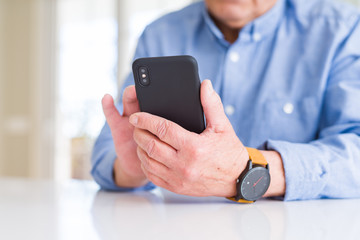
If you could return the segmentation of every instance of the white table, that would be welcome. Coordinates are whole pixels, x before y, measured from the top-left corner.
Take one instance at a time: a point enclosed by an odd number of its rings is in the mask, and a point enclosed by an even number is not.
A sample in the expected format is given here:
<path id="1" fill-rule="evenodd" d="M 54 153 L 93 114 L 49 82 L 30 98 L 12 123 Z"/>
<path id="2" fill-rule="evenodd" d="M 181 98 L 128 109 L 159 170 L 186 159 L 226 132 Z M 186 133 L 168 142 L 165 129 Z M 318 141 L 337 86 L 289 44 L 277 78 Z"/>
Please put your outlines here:
<path id="1" fill-rule="evenodd" d="M 260 200 L 253 204 L 248 205 L 232 203 L 222 198 L 198 198 L 181 196 L 159 189 L 152 192 L 122 193 L 100 191 L 95 183 L 87 181 L 71 181 L 64 183 L 56 183 L 48 181 L 38 181 L 21 179 L 1 178 L 0 183 L 0 240 L 23 239 L 49 240 L 56 239 L 87 239 L 199 239 L 297 239 L 301 240 L 314 239 L 360 239 L 360 199 L 344 200 L 325 200 L 294 202 L 285 202 L 273 200 Z"/>

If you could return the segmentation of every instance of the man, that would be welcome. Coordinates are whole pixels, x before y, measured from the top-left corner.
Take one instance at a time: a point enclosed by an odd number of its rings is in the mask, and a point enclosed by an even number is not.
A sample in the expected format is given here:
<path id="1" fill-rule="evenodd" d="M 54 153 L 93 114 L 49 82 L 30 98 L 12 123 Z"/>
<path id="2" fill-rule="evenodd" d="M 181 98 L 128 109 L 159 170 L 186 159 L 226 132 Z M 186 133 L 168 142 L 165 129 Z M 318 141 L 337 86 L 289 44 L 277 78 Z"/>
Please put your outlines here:
<path id="1" fill-rule="evenodd" d="M 236 184 L 250 157 L 245 146 L 260 149 L 269 166 L 271 179 L 270 185 L 264 196 L 283 196 L 285 200 L 328 198 L 345 198 L 360 197 L 360 16 L 356 10 L 346 5 L 323 0 L 306 1 L 298 0 L 205 0 L 177 12 L 166 15 L 148 26 L 140 38 L 134 58 L 170 55 L 192 55 L 198 60 L 200 79 L 208 79 L 201 84 L 201 100 L 207 122 L 207 129 L 200 135 L 192 133 L 169 121 L 146 113 L 140 113 L 131 75 L 125 82 L 122 100 L 118 106 L 122 115 L 116 109 L 111 96 L 106 95 L 102 102 L 107 121 L 94 147 L 92 173 L 95 179 L 104 189 L 117 190 L 148 190 L 156 185 L 177 193 L 195 196 L 212 196 L 233 197 L 239 193 Z"/>

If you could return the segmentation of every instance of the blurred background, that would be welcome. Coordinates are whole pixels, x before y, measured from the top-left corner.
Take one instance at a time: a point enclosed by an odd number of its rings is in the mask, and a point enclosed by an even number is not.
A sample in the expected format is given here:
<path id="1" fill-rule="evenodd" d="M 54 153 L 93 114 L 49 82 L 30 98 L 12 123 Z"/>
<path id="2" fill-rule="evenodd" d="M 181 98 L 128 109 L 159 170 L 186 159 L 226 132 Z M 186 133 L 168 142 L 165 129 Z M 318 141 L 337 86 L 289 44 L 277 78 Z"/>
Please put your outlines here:
<path id="1" fill-rule="evenodd" d="M 101 98 L 107 92 L 115 96 L 125 77 L 130 71 L 132 56 L 139 36 L 146 25 L 158 17 L 171 11 L 177 10 L 196 0 L 179 0 L 175 1 L 157 0 L 0 0 L 0 176 L 55 179 L 60 180 L 73 178 L 80 179 L 90 179 L 90 156 L 93 143 L 105 121 L 101 107 Z M 360 0 L 346 0 L 356 7 L 360 7 Z"/>

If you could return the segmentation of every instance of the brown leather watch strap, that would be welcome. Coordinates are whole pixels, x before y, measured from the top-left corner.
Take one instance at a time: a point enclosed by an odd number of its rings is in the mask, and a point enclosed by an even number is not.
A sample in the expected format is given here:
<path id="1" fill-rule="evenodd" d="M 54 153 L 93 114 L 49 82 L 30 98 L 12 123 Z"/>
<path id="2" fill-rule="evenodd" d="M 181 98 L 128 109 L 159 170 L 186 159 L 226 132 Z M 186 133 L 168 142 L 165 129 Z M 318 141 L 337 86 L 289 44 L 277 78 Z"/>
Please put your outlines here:
<path id="1" fill-rule="evenodd" d="M 249 159 L 252 160 L 253 164 L 263 165 L 265 167 L 267 164 L 267 162 L 265 158 L 261 152 L 258 149 L 246 147 L 247 150 L 249 155 Z"/>
<path id="2" fill-rule="evenodd" d="M 252 148 L 246 147 L 246 151 L 247 150 L 249 155 L 249 159 L 254 163 L 252 164 L 263 165 L 265 168 L 268 164 L 265 158 L 260 151 L 254 148 Z M 244 203 L 252 203 L 255 201 L 250 201 L 243 199 L 236 200 L 235 197 L 230 197 L 226 198 L 228 199 L 235 202 Z"/>

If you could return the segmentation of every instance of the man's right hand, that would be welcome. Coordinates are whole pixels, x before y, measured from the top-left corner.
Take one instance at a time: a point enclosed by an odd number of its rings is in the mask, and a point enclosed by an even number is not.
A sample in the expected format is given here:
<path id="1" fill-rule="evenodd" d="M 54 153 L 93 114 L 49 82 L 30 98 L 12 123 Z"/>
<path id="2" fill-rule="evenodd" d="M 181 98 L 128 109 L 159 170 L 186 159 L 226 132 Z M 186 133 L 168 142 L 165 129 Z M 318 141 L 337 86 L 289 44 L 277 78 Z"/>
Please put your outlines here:
<path id="1" fill-rule="evenodd" d="M 122 117 L 115 107 L 113 97 L 107 94 L 103 97 L 102 102 L 103 111 L 105 115 L 108 124 L 111 130 L 117 156 L 114 165 L 114 178 L 117 185 L 121 187 L 137 187 L 145 185 L 148 181 L 141 168 L 141 163 L 137 155 L 137 145 L 133 138 L 134 127 L 129 122 L 129 116 L 134 113 L 140 111 L 134 85 L 125 88 L 123 95 L 123 113 Z"/>

